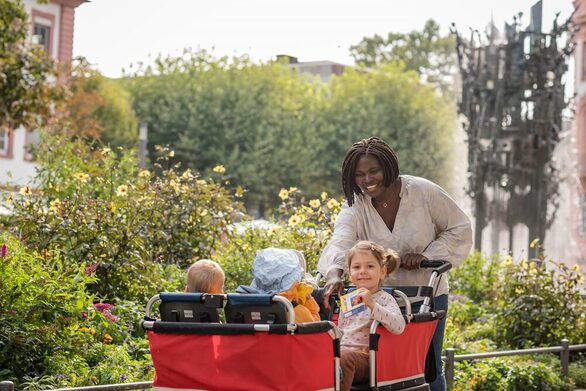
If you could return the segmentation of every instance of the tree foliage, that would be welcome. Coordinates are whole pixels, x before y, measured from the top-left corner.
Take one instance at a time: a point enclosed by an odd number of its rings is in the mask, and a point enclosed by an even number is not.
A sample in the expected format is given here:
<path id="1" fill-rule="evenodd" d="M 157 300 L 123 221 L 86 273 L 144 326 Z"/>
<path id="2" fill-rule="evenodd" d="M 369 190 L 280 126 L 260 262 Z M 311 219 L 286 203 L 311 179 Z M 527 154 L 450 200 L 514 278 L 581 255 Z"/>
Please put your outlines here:
<path id="1" fill-rule="evenodd" d="M 55 64 L 48 57 L 41 46 L 30 43 L 28 37 L 28 17 L 21 0 L 0 0 L 0 97 L 0 130 L 11 131 L 21 126 L 33 129 L 43 124 L 50 115 L 53 102 L 60 94 L 60 88 L 54 84 L 57 74 Z"/>
<path id="2" fill-rule="evenodd" d="M 351 53 L 357 64 L 367 67 L 372 67 L 391 62 L 403 62 L 407 69 L 415 71 L 426 81 L 439 87 L 444 93 L 452 91 L 457 62 L 454 37 L 450 35 L 441 36 L 439 26 L 434 20 L 430 19 L 425 24 L 421 31 L 416 30 L 406 33 L 399 33 L 391 32 L 385 37 L 376 34 L 372 37 L 364 37 L 362 41 L 350 48 Z"/>
<path id="3" fill-rule="evenodd" d="M 56 117 L 60 120 L 53 125 L 59 132 L 72 137 L 83 137 L 93 140 L 98 140 L 102 143 L 114 147 L 132 147 L 136 145 L 138 133 L 137 119 L 131 104 L 129 93 L 120 84 L 103 76 L 97 71 L 83 58 L 77 58 L 73 63 L 65 85 L 68 93 L 65 99 L 61 100 L 57 106 Z"/>
<path id="4" fill-rule="evenodd" d="M 302 77 L 282 63 L 254 64 L 245 58 L 215 59 L 204 52 L 187 52 L 181 58 L 158 59 L 157 68 L 143 68 L 123 82 L 131 92 L 138 117 L 149 125 L 149 149 L 152 153 L 156 144 L 170 144 L 177 152 L 176 159 L 204 174 L 221 162 L 227 169 L 232 182 L 248 189 L 245 198 L 248 206 L 277 205 L 276 193 L 279 188 L 299 187 L 310 197 L 319 195 L 323 190 L 340 195 L 340 169 L 343 156 L 352 143 L 362 138 L 375 135 L 383 137 L 396 148 L 403 162 L 403 172 L 427 177 L 444 185 L 449 185 L 449 141 L 454 123 L 453 114 L 432 88 L 422 83 L 417 74 L 397 65 L 386 65 L 369 72 L 349 71 L 326 84 L 317 78 Z"/>

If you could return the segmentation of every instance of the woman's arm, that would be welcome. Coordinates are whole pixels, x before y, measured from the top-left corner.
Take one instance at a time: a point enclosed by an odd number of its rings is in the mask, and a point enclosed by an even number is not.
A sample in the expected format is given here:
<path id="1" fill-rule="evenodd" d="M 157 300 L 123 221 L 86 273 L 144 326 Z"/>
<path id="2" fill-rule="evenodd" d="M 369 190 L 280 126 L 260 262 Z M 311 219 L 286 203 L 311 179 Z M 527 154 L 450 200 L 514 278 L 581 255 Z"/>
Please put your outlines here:
<path id="1" fill-rule="evenodd" d="M 329 242 L 324 249 L 319 259 L 317 267 L 319 272 L 326 278 L 333 271 L 339 271 L 339 277 L 346 268 L 345 261 L 346 254 L 355 243 L 357 239 L 356 226 L 356 222 L 354 214 L 348 206 L 345 204 L 337 217 L 333 234 Z"/>
<path id="2" fill-rule="evenodd" d="M 435 240 L 430 243 L 422 253 L 427 259 L 440 260 L 447 260 L 454 266 L 460 265 L 469 253 L 472 245 L 472 232 L 470 220 L 449 195 L 440 187 L 428 181 L 425 187 L 428 204 L 428 210 L 432 221 L 436 228 L 437 235 Z"/>

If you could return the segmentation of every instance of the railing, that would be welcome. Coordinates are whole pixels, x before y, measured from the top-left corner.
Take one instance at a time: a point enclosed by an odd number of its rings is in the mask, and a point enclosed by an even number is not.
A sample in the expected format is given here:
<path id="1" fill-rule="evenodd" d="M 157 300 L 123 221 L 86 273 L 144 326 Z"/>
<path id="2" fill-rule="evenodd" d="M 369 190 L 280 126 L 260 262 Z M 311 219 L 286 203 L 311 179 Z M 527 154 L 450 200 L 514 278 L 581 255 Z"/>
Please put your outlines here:
<path id="1" fill-rule="evenodd" d="M 462 361 L 509 356 L 548 353 L 560 353 L 561 369 L 562 376 L 567 377 L 569 370 L 569 351 L 575 351 L 586 350 L 586 344 L 574 345 L 569 345 L 569 341 L 564 338 L 559 346 L 502 351 L 468 354 L 455 355 L 455 348 L 446 348 L 446 356 L 442 356 L 445 361 L 445 371 L 446 381 L 448 389 L 452 388 L 454 382 L 455 366 L 455 361 Z M 69 388 L 54 389 L 51 391 L 114 391 L 137 390 L 144 390 L 152 388 L 153 381 L 116 384 Z M 0 391 L 14 391 L 14 384 L 9 381 L 0 381 Z"/>
<path id="2" fill-rule="evenodd" d="M 144 390 L 152 388 L 153 381 L 147 381 L 145 382 L 123 383 L 119 384 L 101 385 L 83 387 L 69 388 L 54 389 L 51 391 L 113 391 L 136 390 Z M 0 391 L 14 391 L 14 384 L 9 381 L 2 381 L 0 384 Z"/>
<path id="3" fill-rule="evenodd" d="M 547 353 L 560 353 L 561 369 L 562 376 L 567 377 L 569 369 L 569 352 L 572 351 L 586 350 L 586 344 L 574 345 L 569 345 L 569 341 L 565 338 L 561 340 L 561 345 L 557 346 L 541 348 L 535 348 L 515 350 L 489 352 L 483 353 L 467 354 L 455 355 L 455 349 L 451 348 L 446 348 L 445 364 L 445 371 L 446 381 L 448 389 L 452 389 L 454 381 L 455 361 L 461 361 L 508 356 Z"/>

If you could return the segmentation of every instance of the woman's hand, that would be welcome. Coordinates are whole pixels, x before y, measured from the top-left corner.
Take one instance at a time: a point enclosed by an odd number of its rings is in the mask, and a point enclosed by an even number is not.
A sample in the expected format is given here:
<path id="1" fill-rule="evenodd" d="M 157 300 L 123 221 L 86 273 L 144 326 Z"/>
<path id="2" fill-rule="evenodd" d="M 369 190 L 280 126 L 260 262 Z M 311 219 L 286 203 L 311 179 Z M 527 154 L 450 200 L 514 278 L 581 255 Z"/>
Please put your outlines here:
<path id="1" fill-rule="evenodd" d="M 407 253 L 402 259 L 402 267 L 408 270 L 416 270 L 420 268 L 420 265 L 423 260 L 428 260 L 426 259 L 428 258 L 421 254 L 415 253 Z"/>
<path id="2" fill-rule="evenodd" d="M 324 287 L 323 305 L 326 309 L 331 310 L 329 299 L 332 294 L 342 295 L 344 287 L 343 282 L 341 278 L 342 274 L 342 270 L 338 269 L 335 269 L 330 271 L 326 277 L 326 283 Z"/>

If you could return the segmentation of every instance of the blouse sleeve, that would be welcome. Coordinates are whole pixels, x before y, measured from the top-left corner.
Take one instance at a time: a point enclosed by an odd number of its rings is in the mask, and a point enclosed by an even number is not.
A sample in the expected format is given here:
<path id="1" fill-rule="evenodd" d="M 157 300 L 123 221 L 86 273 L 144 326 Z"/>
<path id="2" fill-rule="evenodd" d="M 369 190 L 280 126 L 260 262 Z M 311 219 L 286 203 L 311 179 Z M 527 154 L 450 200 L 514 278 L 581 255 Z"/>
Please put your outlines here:
<path id="1" fill-rule="evenodd" d="M 350 208 L 346 203 L 343 207 L 336 220 L 333 234 L 328 244 L 323 251 L 318 262 L 317 269 L 324 277 L 327 276 L 328 272 L 333 269 L 339 269 L 343 271 L 346 269 L 345 258 L 347 253 L 356 242 L 357 238 L 356 219 Z"/>
<path id="2" fill-rule="evenodd" d="M 405 325 L 405 321 L 396 300 L 390 295 L 385 295 L 384 299 L 379 302 L 376 302 L 372 312 L 372 318 L 376 320 L 380 323 L 390 332 L 394 334 L 400 334 L 404 331 Z"/>
<path id="3" fill-rule="evenodd" d="M 434 260 L 448 260 L 454 266 L 460 265 L 469 253 L 472 245 L 472 233 L 471 224 L 468 216 L 464 213 L 450 196 L 440 187 L 428 181 L 428 189 L 427 194 L 428 206 L 431 219 L 436 228 L 437 235 L 435 240 L 430 243 L 422 253 L 427 259 Z"/>

